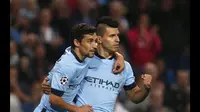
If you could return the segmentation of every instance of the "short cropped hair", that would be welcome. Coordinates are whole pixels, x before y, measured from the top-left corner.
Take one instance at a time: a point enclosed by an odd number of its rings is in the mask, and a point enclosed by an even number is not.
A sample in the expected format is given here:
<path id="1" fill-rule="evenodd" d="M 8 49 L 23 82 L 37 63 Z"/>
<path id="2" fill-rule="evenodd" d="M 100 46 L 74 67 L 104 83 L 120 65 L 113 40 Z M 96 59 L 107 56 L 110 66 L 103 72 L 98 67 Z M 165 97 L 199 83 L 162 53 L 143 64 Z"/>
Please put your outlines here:
<path id="1" fill-rule="evenodd" d="M 119 22 L 118 21 L 113 19 L 112 17 L 108 16 L 104 16 L 98 19 L 96 24 L 97 32 L 96 32 L 98 36 L 103 36 L 105 32 L 106 27 L 118 28 L 119 24 Z"/>
<path id="2" fill-rule="evenodd" d="M 94 35 L 92 34 L 96 33 L 96 28 L 93 26 L 91 26 L 85 23 L 79 23 L 81 24 L 77 24 L 72 27 L 71 34 L 72 40 L 76 39 L 81 42 L 81 41 L 84 37 L 85 33 L 86 34 Z M 76 47 L 75 46 L 73 42 L 72 43 L 72 48 Z"/>

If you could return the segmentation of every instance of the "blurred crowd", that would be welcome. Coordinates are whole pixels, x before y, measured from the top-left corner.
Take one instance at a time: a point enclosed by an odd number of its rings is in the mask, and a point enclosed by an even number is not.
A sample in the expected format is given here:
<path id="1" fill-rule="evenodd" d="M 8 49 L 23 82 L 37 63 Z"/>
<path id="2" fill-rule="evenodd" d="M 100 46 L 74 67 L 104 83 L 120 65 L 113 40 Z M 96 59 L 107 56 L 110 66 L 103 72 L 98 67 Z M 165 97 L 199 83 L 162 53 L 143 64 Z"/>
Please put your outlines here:
<path id="1" fill-rule="evenodd" d="M 121 91 L 116 103 L 115 112 L 190 112 L 190 47 L 190 18 L 189 14 L 190 8 L 190 0 L 10 0 L 10 107 L 10 112 L 31 112 L 39 102 L 42 94 L 41 85 L 43 79 L 47 76 L 48 72 L 52 67 L 57 59 L 64 53 L 65 48 L 71 45 L 72 40 L 70 36 L 70 30 L 73 25 L 79 23 L 87 23 L 91 25 L 95 25 L 96 19 L 101 16 L 110 16 L 119 21 L 120 39 L 120 53 L 124 55 L 125 59 L 130 62 L 133 68 L 137 83 L 140 85 L 140 73 L 149 73 L 153 76 L 152 89 L 145 101 L 139 104 L 133 104 L 126 96 L 124 91 Z"/>

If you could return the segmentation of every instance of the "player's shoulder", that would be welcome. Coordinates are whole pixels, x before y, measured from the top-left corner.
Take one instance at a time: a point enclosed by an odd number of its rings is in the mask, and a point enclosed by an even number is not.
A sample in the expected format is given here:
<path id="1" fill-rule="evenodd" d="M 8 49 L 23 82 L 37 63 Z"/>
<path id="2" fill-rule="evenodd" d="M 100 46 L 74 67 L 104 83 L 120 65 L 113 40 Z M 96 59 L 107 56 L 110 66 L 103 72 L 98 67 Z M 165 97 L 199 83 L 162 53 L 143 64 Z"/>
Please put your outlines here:
<path id="1" fill-rule="evenodd" d="M 69 62 L 67 63 L 73 62 L 73 59 L 74 57 L 71 51 L 71 47 L 69 47 L 65 49 L 65 51 L 61 57 L 62 59 L 62 61 L 66 62 L 64 63 Z"/>
<path id="2" fill-rule="evenodd" d="M 128 61 L 124 60 L 125 66 L 131 67 L 131 65 Z"/>
<path id="3" fill-rule="evenodd" d="M 127 61 L 125 59 L 124 64 L 125 62 L 125 67 L 124 72 L 128 72 L 133 69 L 132 68 L 131 64 Z"/>

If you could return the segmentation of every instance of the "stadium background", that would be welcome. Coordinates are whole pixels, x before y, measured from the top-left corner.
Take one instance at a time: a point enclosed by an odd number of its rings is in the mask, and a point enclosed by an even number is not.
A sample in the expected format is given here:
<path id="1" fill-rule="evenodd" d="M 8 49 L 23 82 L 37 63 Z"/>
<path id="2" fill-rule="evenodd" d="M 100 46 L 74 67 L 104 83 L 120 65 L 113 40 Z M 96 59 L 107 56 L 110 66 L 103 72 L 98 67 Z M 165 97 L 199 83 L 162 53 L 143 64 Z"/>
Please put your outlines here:
<path id="1" fill-rule="evenodd" d="M 190 74 L 190 47 L 190 19 L 189 15 L 190 7 L 190 0 L 120 0 L 116 1 L 112 0 L 10 0 L 10 82 L 10 112 L 31 112 L 39 102 L 42 94 L 41 87 L 42 81 L 55 62 L 61 55 L 66 47 L 70 45 L 71 40 L 69 31 L 72 25 L 83 22 L 93 25 L 98 17 L 108 15 L 116 19 L 120 22 L 120 41 L 121 39 L 120 51 L 125 57 L 126 60 L 130 62 L 133 67 L 137 81 L 141 80 L 138 77 L 140 73 L 145 72 L 151 73 L 153 77 L 152 90 L 148 97 L 141 104 L 134 104 L 129 101 L 123 90 L 117 100 L 115 112 L 190 112 L 190 84 L 189 80 Z M 143 33 L 138 33 L 138 29 L 143 30 Z M 145 35 L 148 39 L 145 39 Z"/>

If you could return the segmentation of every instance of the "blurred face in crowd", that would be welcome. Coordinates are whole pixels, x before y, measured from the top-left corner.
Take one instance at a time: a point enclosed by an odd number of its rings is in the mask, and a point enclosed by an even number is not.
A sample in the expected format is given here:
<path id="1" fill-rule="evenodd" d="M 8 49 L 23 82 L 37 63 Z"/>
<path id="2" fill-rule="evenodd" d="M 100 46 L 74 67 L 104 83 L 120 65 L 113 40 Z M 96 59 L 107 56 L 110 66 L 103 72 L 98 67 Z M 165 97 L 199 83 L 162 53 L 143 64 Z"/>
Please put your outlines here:
<path id="1" fill-rule="evenodd" d="M 52 17 L 51 12 L 51 10 L 47 8 L 46 9 L 42 9 L 41 13 L 40 14 L 41 24 L 44 25 L 49 25 L 51 21 L 51 15 Z"/>
<path id="2" fill-rule="evenodd" d="M 17 50 L 16 45 L 17 44 L 13 41 L 10 41 L 10 55 L 14 55 L 17 51 L 15 50 Z"/>
<path id="3" fill-rule="evenodd" d="M 93 57 L 97 47 L 97 38 L 96 33 L 92 33 L 94 34 L 85 34 L 84 37 L 80 42 L 78 41 L 74 42 L 77 44 L 74 44 L 78 47 L 79 47 L 81 55 L 84 56 L 89 57 L 89 58 Z"/>
<path id="4" fill-rule="evenodd" d="M 19 13 L 17 12 L 20 8 L 20 0 L 12 0 L 11 5 L 12 6 L 10 6 L 12 10 L 11 11 L 13 16 L 14 14 L 15 16 Z"/>
<path id="5" fill-rule="evenodd" d="M 156 66 L 157 64 L 159 74 L 160 74 L 164 73 L 165 69 L 165 64 L 164 60 L 160 59 L 159 59 L 157 60 L 156 61 Z"/>
<path id="6" fill-rule="evenodd" d="M 36 0 L 27 0 L 27 8 L 31 9 L 35 9 L 36 7 Z"/>
<path id="7" fill-rule="evenodd" d="M 182 87 L 187 87 L 189 84 L 189 72 L 184 70 L 179 70 L 177 73 L 177 83 Z"/>
<path id="8" fill-rule="evenodd" d="M 83 14 L 88 14 L 90 9 L 96 8 L 96 3 L 98 3 L 94 0 L 78 0 L 78 5 L 79 9 L 82 13 Z"/>
<path id="9" fill-rule="evenodd" d="M 46 51 L 45 47 L 41 44 L 37 45 L 36 48 L 35 52 L 36 54 L 35 53 L 36 57 L 45 57 L 46 53 Z"/>
<path id="10" fill-rule="evenodd" d="M 161 9 L 164 11 L 169 11 L 172 7 L 173 9 L 174 2 L 173 4 L 173 0 L 162 0 L 161 3 Z"/>
<path id="11" fill-rule="evenodd" d="M 10 67 L 10 82 L 11 86 L 10 84 L 11 87 L 16 86 L 18 74 L 17 68 L 13 67 Z"/>
<path id="12" fill-rule="evenodd" d="M 29 58 L 26 56 L 22 56 L 20 62 L 21 68 L 25 70 L 28 69 L 29 65 Z"/>
<path id="13" fill-rule="evenodd" d="M 141 11 L 142 9 L 143 11 L 148 9 L 149 1 L 150 0 L 138 0 L 138 5 Z"/>
<path id="14" fill-rule="evenodd" d="M 152 77 L 154 80 L 155 82 L 158 77 L 158 70 L 157 66 L 153 63 L 150 62 L 148 63 L 144 66 L 144 72 L 152 75 Z"/>
<path id="15" fill-rule="evenodd" d="M 105 30 L 103 37 L 98 38 L 100 39 L 100 43 L 105 50 L 110 53 L 113 53 L 119 50 L 119 44 L 120 40 L 118 34 L 119 36 L 119 32 L 118 28 L 114 28 L 107 26 L 106 25 Z"/>
<path id="16" fill-rule="evenodd" d="M 139 27 L 142 28 L 147 28 L 149 24 L 149 19 L 148 15 L 143 13 L 143 15 L 142 13 L 139 17 Z"/>
<path id="17" fill-rule="evenodd" d="M 119 1 L 112 1 L 110 4 L 110 15 L 113 17 L 119 17 L 123 16 L 123 15 L 125 12 L 125 8 L 121 2 Z"/>

